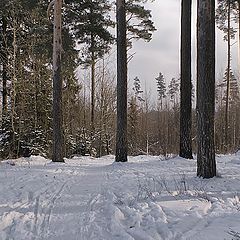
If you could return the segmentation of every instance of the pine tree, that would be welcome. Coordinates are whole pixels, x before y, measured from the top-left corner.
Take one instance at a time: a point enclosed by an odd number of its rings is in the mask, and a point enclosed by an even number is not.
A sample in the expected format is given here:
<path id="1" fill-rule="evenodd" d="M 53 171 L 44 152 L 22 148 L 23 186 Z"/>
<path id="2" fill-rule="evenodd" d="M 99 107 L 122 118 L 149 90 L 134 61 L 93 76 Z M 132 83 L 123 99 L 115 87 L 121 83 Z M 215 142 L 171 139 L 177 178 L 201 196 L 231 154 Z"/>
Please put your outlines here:
<path id="1" fill-rule="evenodd" d="M 63 123 L 62 102 L 62 88 L 63 84 L 62 80 L 61 63 L 62 39 L 62 30 L 61 32 L 62 26 L 62 11 L 61 13 L 62 5 L 62 0 L 55 0 L 54 5 L 54 27 L 53 50 L 53 154 L 52 158 L 53 162 L 64 162 L 63 155 L 64 157 L 63 148 L 64 141 L 63 136 Z"/>
<path id="2" fill-rule="evenodd" d="M 166 97 L 166 85 L 164 77 L 162 73 L 160 72 L 158 77 L 154 79 L 156 79 L 157 89 L 158 95 L 158 99 L 160 102 L 160 106 L 157 107 L 157 119 L 158 125 L 157 123 L 158 133 L 158 141 L 160 152 L 158 153 L 161 153 L 165 155 L 167 154 L 167 144 L 168 146 L 167 138 L 165 130 L 166 129 L 168 128 L 166 126 L 168 123 L 166 119 L 166 113 L 167 112 L 163 111 L 163 101 Z"/>
<path id="3" fill-rule="evenodd" d="M 240 102 L 240 96 L 239 85 L 237 79 L 232 72 L 231 70 L 230 77 L 230 105 L 238 105 Z"/>
<path id="4" fill-rule="evenodd" d="M 181 80 L 180 87 L 180 127 L 180 149 L 179 156 L 184 158 L 193 159 L 192 152 L 192 138 L 191 134 L 192 122 L 192 98 L 191 93 L 192 95 L 191 71 L 191 10 L 192 4 L 191 0 L 182 0 L 182 4 L 181 8 L 182 12 L 181 21 L 181 73 L 180 82 Z"/>
<path id="5" fill-rule="evenodd" d="M 95 112 L 95 104 L 96 84 L 95 69 L 96 61 L 104 56 L 104 54 L 108 53 L 110 49 L 111 44 L 113 44 L 114 39 L 108 27 L 114 27 L 114 22 L 111 20 L 110 15 L 111 5 L 109 1 L 103 0 L 99 0 L 95 1 L 91 0 L 86 0 L 82 1 L 76 0 L 72 0 L 69 6 L 70 11 L 67 11 L 67 18 L 71 29 L 78 44 L 81 44 L 81 52 L 80 63 L 85 67 L 91 67 L 91 123 L 92 133 L 94 132 Z"/>
<path id="6" fill-rule="evenodd" d="M 0 32 L 1 30 L 0 41 L 0 61 L 2 68 L 1 73 L 2 91 L 2 125 L 4 120 L 3 120 L 6 116 L 7 112 L 7 71 L 7 63 L 8 59 L 7 52 L 7 45 L 8 45 L 6 40 L 8 39 L 7 34 L 7 21 L 6 17 L 2 11 L 0 15 L 1 16 L 0 23 L 0 28 L 1 26 Z"/>
<path id="7" fill-rule="evenodd" d="M 156 32 L 156 29 L 152 20 L 151 19 L 151 11 L 145 8 L 144 4 L 148 1 L 145 0 L 127 0 L 126 3 L 127 24 L 127 32 L 128 46 L 132 47 L 132 41 L 135 40 L 143 39 L 143 40 L 148 42 L 152 39 L 152 35 L 155 30 Z"/>
<path id="8" fill-rule="evenodd" d="M 229 103 L 229 107 L 231 107 L 233 105 L 237 105 L 239 102 L 240 101 L 239 90 L 238 82 L 236 78 L 231 69 L 230 68 L 229 89 L 229 97 L 228 95 Z M 228 71 L 226 68 L 224 75 L 222 86 L 224 86 L 225 90 L 224 91 L 223 99 L 222 100 L 226 102 L 227 100 L 227 87 L 228 75 Z"/>
<path id="9" fill-rule="evenodd" d="M 140 150 L 140 143 L 141 141 L 139 123 L 140 125 L 140 103 L 144 102 L 144 100 L 142 97 L 143 90 L 141 88 L 141 83 L 139 78 L 135 76 L 133 84 L 133 90 L 134 96 L 131 97 L 129 102 L 128 115 L 128 136 L 129 142 L 128 140 L 129 150 L 130 154 L 133 155 L 139 154 Z"/>
<path id="10" fill-rule="evenodd" d="M 128 142 L 129 154 L 132 155 L 136 155 L 139 153 L 138 144 L 138 139 L 139 141 L 138 134 L 138 129 L 139 113 L 137 103 L 137 98 L 134 96 L 132 96 L 129 102 L 128 115 Z"/>
<path id="11" fill-rule="evenodd" d="M 198 0 L 197 13 L 197 41 L 197 90 L 197 138 L 198 145 L 197 156 L 197 176 L 205 178 L 211 178 L 216 176 L 215 146 L 214 139 L 214 123 L 215 101 L 215 0 Z"/>
<path id="12" fill-rule="evenodd" d="M 231 39 L 234 39 L 236 30 L 235 32 L 234 28 L 231 25 L 231 18 L 233 6 L 234 3 L 235 5 L 235 1 L 229 0 L 218 0 L 218 5 L 216 17 L 216 21 L 220 30 L 221 30 L 225 33 L 224 38 L 225 41 L 227 41 L 227 70 L 226 77 L 227 87 L 226 94 L 225 117 L 225 126 L 224 130 L 225 136 L 224 135 L 225 143 L 225 149 L 226 153 L 228 151 L 229 139 L 229 131 L 228 133 L 229 127 L 229 104 L 230 90 L 230 86 L 231 56 Z"/>
<path id="13" fill-rule="evenodd" d="M 154 79 L 156 79 L 157 87 L 158 96 L 160 101 L 161 111 L 163 108 L 163 100 L 166 96 L 166 85 L 164 77 L 162 73 L 160 72 L 158 77 L 156 78 Z"/>
<path id="14" fill-rule="evenodd" d="M 179 79 L 173 78 L 172 78 L 168 86 L 168 93 L 167 93 L 170 97 L 170 101 L 173 102 L 173 103 L 174 109 L 177 103 L 178 105 L 178 100 L 177 100 L 179 92 Z"/>
<path id="15" fill-rule="evenodd" d="M 144 100 L 141 96 L 141 95 L 143 92 L 141 88 L 141 83 L 139 78 L 137 77 L 135 77 L 134 80 L 133 84 L 134 86 L 133 88 L 134 94 L 137 100 L 141 101 L 145 101 Z"/>
<path id="16" fill-rule="evenodd" d="M 117 123 L 116 146 L 116 162 L 127 162 L 127 55 L 126 24 L 126 9 L 125 0 L 117 0 Z"/>
<path id="17" fill-rule="evenodd" d="M 22 1 L 14 0 L 9 1 L 1 1 L 0 5 L 3 6 L 0 10 L 0 65 L 6 64 L 4 76 L 7 76 L 6 86 L 7 88 L 7 98 L 2 105 L 7 106 L 6 117 L 1 130 L 1 143 L 2 157 L 18 157 L 32 153 L 51 157 L 52 139 L 52 84 L 50 80 L 51 76 L 52 48 L 52 26 L 46 17 L 46 11 L 48 4 L 48 0 L 35 1 L 37 0 L 26 0 Z M 67 152 L 71 147 L 69 142 L 73 143 L 70 138 L 74 138 L 76 134 L 73 117 L 76 119 L 77 112 L 69 110 L 78 108 L 79 89 L 77 81 L 74 76 L 74 72 L 76 68 L 77 51 L 73 48 L 75 44 L 73 40 L 73 35 L 69 35 L 69 23 L 64 23 L 62 30 L 63 39 L 62 46 L 63 50 L 62 54 L 63 92 L 63 107 L 68 110 L 63 112 L 64 118 L 64 128 L 66 131 L 66 137 L 69 137 L 65 142 Z M 3 16 L 6 18 L 6 28 L 5 32 L 2 24 Z M 65 4 L 63 8 L 65 18 L 67 9 Z M 4 51 L 9 55 L 4 57 Z M 7 62 L 2 60 L 7 58 Z M 1 88 L 3 86 L 1 80 Z M 2 71 L 0 77 L 2 77 Z"/>
<path id="18" fill-rule="evenodd" d="M 1 1 L 1 3 L 5 7 L 1 8 L 0 25 L 2 26 L 0 35 L 1 49 L 1 58 L 3 69 L 3 114 L 4 114 L 2 124 L 3 122 L 3 130 L 7 135 L 8 141 L 2 141 L 6 143 L 6 149 L 3 145 L 5 156 L 16 157 L 18 153 L 21 146 L 19 143 L 19 126 L 16 125 L 21 121 L 17 115 L 17 101 L 16 95 L 18 88 L 18 78 L 22 77 L 23 64 L 26 55 L 23 51 L 26 47 L 26 34 L 27 30 L 25 22 L 27 13 L 26 15 L 25 10 L 27 9 L 22 6 L 20 1 L 13 0 L 11 1 Z"/>

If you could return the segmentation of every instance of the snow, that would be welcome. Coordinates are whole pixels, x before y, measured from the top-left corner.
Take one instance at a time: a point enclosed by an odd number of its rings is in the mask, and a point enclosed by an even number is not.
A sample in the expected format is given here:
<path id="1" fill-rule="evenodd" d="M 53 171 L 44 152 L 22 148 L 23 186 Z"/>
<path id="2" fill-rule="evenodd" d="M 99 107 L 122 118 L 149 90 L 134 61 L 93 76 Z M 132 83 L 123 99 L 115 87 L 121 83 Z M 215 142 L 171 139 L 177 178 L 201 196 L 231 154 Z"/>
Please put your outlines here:
<path id="1" fill-rule="evenodd" d="M 75 157 L 71 159 L 66 159 L 65 163 L 53 163 L 49 160 L 38 156 L 13 160 L 2 161 L 0 165 L 0 240 L 124 240 L 199 240 L 240 239 L 240 170 L 240 152 L 233 155 L 217 156 L 217 163 L 219 176 L 212 179 L 202 179 L 196 177 L 196 160 L 187 160 L 177 157 L 166 159 L 162 157 L 146 156 L 129 157 L 129 163 L 114 163 L 114 156 L 108 156 L 97 159 L 89 157 Z"/>

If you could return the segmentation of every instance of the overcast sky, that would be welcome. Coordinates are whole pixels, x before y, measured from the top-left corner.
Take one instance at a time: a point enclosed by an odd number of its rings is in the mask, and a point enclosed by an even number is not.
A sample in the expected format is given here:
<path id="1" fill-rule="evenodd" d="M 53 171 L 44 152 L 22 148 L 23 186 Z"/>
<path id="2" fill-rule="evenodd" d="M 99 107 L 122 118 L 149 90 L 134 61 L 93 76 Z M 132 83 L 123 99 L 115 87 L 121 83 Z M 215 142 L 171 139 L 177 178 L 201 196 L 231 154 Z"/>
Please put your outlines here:
<path id="1" fill-rule="evenodd" d="M 133 52 L 137 52 L 129 65 L 129 77 L 130 81 L 128 85 L 132 85 L 132 79 L 137 75 L 140 79 L 144 88 L 145 80 L 148 88 L 151 89 L 152 95 L 155 96 L 156 90 L 155 78 L 158 76 L 159 72 L 162 72 L 168 82 L 173 77 L 179 77 L 179 63 L 180 53 L 179 49 L 180 43 L 180 0 L 156 0 L 152 3 L 148 3 L 147 8 L 152 10 L 153 20 L 157 29 L 157 30 L 153 35 L 153 39 L 151 42 L 147 43 L 140 41 L 134 43 Z M 226 67 L 226 53 L 227 43 L 222 41 L 222 34 L 217 29 L 217 40 L 216 47 L 217 51 L 216 62 L 216 73 L 218 78 L 220 72 L 223 72 Z M 195 73 L 196 47 L 196 0 L 193 0 L 193 20 L 192 41 L 193 75 L 193 79 L 196 79 Z M 237 68 L 236 64 L 237 54 L 237 44 L 235 44 L 232 49 L 233 64 L 232 68 L 235 70 Z"/>

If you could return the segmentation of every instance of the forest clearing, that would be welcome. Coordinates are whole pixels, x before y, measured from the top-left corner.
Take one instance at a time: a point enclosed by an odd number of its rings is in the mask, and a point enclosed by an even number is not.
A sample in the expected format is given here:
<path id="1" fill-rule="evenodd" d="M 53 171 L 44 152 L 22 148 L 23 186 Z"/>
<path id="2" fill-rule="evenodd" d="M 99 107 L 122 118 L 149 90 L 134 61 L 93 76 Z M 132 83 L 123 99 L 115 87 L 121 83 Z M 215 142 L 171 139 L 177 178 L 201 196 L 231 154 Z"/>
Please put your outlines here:
<path id="1" fill-rule="evenodd" d="M 28 240 L 33 239 L 44 240 L 143 240 L 201 240 L 240 239 L 240 203 L 239 199 L 240 185 L 240 153 L 232 155 L 217 156 L 218 176 L 209 180 L 196 177 L 196 159 L 188 160 L 177 157 L 145 156 L 129 157 L 129 163 L 114 163 L 114 156 L 106 156 L 101 158 L 83 157 L 75 157 L 71 159 L 65 159 L 65 164 L 56 164 L 45 158 L 34 156 L 0 162 L 0 239 Z"/>
<path id="2" fill-rule="evenodd" d="M 0 240 L 240 240 L 240 88 L 240 0 L 163 0 L 0 0 Z"/>

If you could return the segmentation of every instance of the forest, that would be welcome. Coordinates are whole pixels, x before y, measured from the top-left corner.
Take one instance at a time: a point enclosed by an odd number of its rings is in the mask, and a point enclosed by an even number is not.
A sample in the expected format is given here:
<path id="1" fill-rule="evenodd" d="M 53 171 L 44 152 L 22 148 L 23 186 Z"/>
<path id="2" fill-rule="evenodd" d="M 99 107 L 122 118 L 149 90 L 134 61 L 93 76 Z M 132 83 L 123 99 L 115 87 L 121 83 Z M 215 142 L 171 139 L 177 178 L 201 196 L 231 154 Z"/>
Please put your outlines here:
<path id="1" fill-rule="evenodd" d="M 240 44 L 240 0 L 84 0 L 0 0 L 0 240 L 7 240 L 240 240 L 240 92 L 239 88 Z M 157 72 L 151 72 L 152 78 L 143 79 L 140 75 L 141 71 L 149 73 L 158 62 L 152 56 L 162 50 L 170 55 L 163 59 Z M 168 15 L 179 16 L 178 25 L 173 29 L 168 29 Z M 169 49 L 172 36 L 178 39 L 178 49 Z M 169 59 L 179 65 L 179 73 L 175 73 Z M 153 45 L 143 52 L 141 48 L 149 46 L 156 38 L 159 46 Z M 143 56 L 143 63 L 137 65 L 135 59 L 139 55 Z M 138 74 L 134 77 L 130 71 L 133 67 Z M 220 71 L 220 57 L 225 69 Z M 134 48 L 139 42 L 143 45 L 139 48 Z M 166 64 L 171 73 L 166 73 Z M 158 21 L 163 21 L 159 29 Z M 223 54 L 218 54 L 224 48 Z"/>
<path id="2" fill-rule="evenodd" d="M 156 29 L 152 20 L 151 11 L 145 7 L 146 0 L 117 1 L 118 10 L 114 1 L 96 0 L 65 0 L 60 8 L 60 46 L 54 48 L 52 43 L 57 16 L 56 5 L 58 1 L 36 0 L 2 0 L 0 8 L 0 56 L 1 106 L 0 155 L 2 159 L 34 155 L 39 155 L 52 158 L 54 154 L 53 149 L 55 138 L 61 139 L 58 151 L 63 153 L 60 158 L 78 155 L 89 155 L 97 157 L 116 153 L 120 151 L 120 161 L 125 161 L 128 148 L 128 155 L 150 154 L 167 156 L 173 154 L 192 159 L 192 153 L 198 153 L 201 144 L 206 144 L 217 153 L 232 153 L 238 151 L 240 142 L 239 99 L 239 73 L 232 71 L 231 58 L 231 46 L 238 40 L 239 16 L 239 1 L 222 0 L 217 2 L 216 11 L 212 9 L 213 16 L 198 16 L 198 37 L 199 41 L 198 50 L 197 85 L 192 84 L 191 63 L 191 3 L 183 2 L 181 24 L 181 66 L 179 75 L 167 81 L 162 72 L 156 73 L 156 78 L 151 80 L 156 82 L 158 99 L 153 103 L 149 99 L 149 93 L 137 75 L 133 80 L 133 86 L 127 85 L 127 65 L 134 56 L 129 51 L 137 40 L 149 42 Z M 214 38 L 215 24 L 223 33 L 227 48 L 227 67 L 220 79 L 215 80 Z M 61 55 L 59 75 L 54 74 L 54 51 Z M 201 29 L 206 18 L 212 19 L 212 25 L 205 29 Z M 112 68 L 114 59 L 109 56 L 116 53 L 117 69 Z M 210 142 L 200 135 L 206 130 L 207 135 L 211 138 Z M 56 100 L 60 105 L 54 107 Z M 60 80 L 52 80 L 53 76 Z M 115 13 L 119 16 L 115 20 Z M 79 81 L 79 74 L 83 80 Z M 207 119 L 211 119 L 209 126 Z M 193 103 L 197 102 L 197 108 Z"/>

